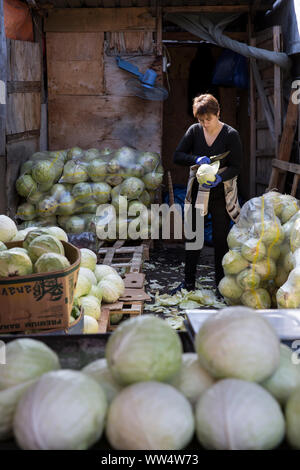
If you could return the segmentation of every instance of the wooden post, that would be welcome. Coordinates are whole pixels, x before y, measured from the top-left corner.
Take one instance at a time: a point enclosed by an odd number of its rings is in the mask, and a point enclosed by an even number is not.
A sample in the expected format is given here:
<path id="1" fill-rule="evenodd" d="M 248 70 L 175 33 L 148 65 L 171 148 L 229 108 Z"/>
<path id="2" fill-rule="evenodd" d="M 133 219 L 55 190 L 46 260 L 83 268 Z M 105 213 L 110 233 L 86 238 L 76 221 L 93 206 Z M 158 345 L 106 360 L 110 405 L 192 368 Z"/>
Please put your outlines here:
<path id="1" fill-rule="evenodd" d="M 274 123 L 275 145 L 275 155 L 278 159 L 279 144 L 279 140 L 281 135 L 282 129 L 282 98 L 281 75 L 281 70 L 279 66 L 275 64 L 274 67 Z M 281 26 L 274 26 L 273 31 L 273 47 L 274 51 L 279 52 L 282 50 L 281 45 Z"/>
<path id="2" fill-rule="evenodd" d="M 255 85 L 252 66 L 250 69 L 250 197 L 254 197 L 256 194 L 256 146 L 257 148 L 256 139 L 256 108 Z M 253 37 L 250 42 L 250 46 L 255 46 L 256 41 Z M 256 60 L 254 58 L 250 58 L 250 65 Z"/>
<path id="3" fill-rule="evenodd" d="M 162 8 L 161 6 L 157 6 L 156 13 L 156 55 L 158 56 L 162 56 L 163 53 L 162 48 Z"/>
<path id="4" fill-rule="evenodd" d="M 289 103 L 285 120 L 282 136 L 279 147 L 278 156 L 278 160 L 288 162 L 290 158 L 293 142 L 297 126 L 298 116 L 299 111 L 298 108 L 299 105 L 293 103 L 292 98 L 292 92 L 290 96 Z M 283 173 L 277 168 L 273 166 L 268 188 L 269 190 L 274 188 L 283 189 L 284 181 L 285 181 L 286 171 Z M 293 191 L 296 191 L 295 185 L 298 184 L 298 181 L 294 180 L 293 185 Z M 283 176 L 279 182 L 280 173 Z"/>
<path id="5" fill-rule="evenodd" d="M 6 40 L 4 22 L 4 17 L 3 0 L 0 0 L 0 213 L 5 213 L 7 208 L 5 187 L 6 165 L 6 95 L 7 97 L 6 89 L 7 75 L 6 77 L 7 63 L 7 59 Z"/>
<path id="6" fill-rule="evenodd" d="M 275 144 L 274 118 L 272 114 L 272 111 L 264 89 L 257 65 L 254 61 L 251 61 L 251 66 L 253 73 L 254 78 L 259 95 L 265 116 L 271 136 L 274 143 Z"/>

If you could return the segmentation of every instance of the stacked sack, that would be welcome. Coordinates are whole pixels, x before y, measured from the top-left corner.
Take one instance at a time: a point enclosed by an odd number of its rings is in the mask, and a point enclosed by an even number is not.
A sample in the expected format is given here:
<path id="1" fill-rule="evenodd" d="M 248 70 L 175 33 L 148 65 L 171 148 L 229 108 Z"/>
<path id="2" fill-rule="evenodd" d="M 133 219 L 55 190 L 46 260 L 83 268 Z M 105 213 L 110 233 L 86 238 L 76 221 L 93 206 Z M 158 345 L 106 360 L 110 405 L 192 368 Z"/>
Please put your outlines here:
<path id="1" fill-rule="evenodd" d="M 124 281 L 114 268 L 110 266 L 101 264 L 97 264 L 97 257 L 94 252 L 85 248 L 81 248 L 81 259 L 78 278 L 74 296 L 74 301 L 71 319 L 72 323 L 80 314 L 82 308 L 84 315 L 84 333 L 98 333 L 99 328 L 98 321 L 101 315 L 101 303 L 114 303 L 124 294 L 125 288 Z M 116 323 L 121 320 L 122 315 L 116 319 Z"/>
<path id="2" fill-rule="evenodd" d="M 300 245 L 300 211 L 297 199 L 289 195 L 283 195 L 272 190 L 260 197 L 256 197 L 248 201 L 242 208 L 239 222 L 232 227 L 227 238 L 229 250 L 222 261 L 225 276 L 219 283 L 219 290 L 229 305 L 243 305 L 253 308 L 260 309 L 289 307 L 293 308 L 297 302 L 293 295 L 287 295 L 295 281 L 293 277 L 290 284 L 286 285 L 292 270 L 297 266 L 294 253 Z"/>
<path id="3" fill-rule="evenodd" d="M 68 150 L 38 152 L 22 165 L 19 177 L 16 182 L 16 187 L 18 194 L 27 200 L 18 207 L 16 216 L 24 222 L 22 228 L 32 225 L 46 226 L 59 224 L 67 233 L 74 234 L 96 231 L 97 222 L 102 219 L 101 206 L 107 213 L 107 207 L 114 209 L 117 215 L 117 232 L 114 238 L 119 238 L 119 215 L 120 205 L 124 204 L 124 197 L 129 202 L 126 220 L 134 220 L 139 213 L 141 204 L 147 209 L 154 200 L 156 191 L 163 181 L 163 168 L 161 164 L 159 154 L 152 152 L 141 152 L 128 147 L 122 147 L 117 150 L 112 150 L 107 148 L 102 150 L 94 149 L 83 150 L 77 146 Z M 123 238 L 127 238 L 129 233 L 123 231 Z M 105 217 L 105 222 L 108 226 L 110 221 Z"/>

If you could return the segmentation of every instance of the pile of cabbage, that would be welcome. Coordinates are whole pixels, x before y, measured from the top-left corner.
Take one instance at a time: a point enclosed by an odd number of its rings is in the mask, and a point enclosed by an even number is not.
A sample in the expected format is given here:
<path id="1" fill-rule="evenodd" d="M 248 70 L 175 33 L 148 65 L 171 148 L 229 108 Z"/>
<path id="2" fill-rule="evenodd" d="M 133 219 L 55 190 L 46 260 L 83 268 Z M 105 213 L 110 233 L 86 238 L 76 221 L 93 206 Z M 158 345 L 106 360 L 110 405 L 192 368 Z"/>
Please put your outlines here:
<path id="1" fill-rule="evenodd" d="M 9 235 L 0 229 L 0 277 L 6 277 L 25 276 L 34 273 L 46 273 L 63 270 L 71 266 L 68 259 L 65 255 L 65 250 L 62 241 L 68 241 L 67 235 L 62 229 L 58 227 L 40 228 L 36 227 L 20 231 L 15 230 L 11 231 Z M 23 241 L 22 247 L 17 246 L 9 248 L 4 243 L 19 241 Z M 14 224 L 8 217 L 0 215 L 0 225 L 3 217 L 7 224 L 5 230 L 9 230 L 10 225 L 13 226 L 10 221 Z"/>
<path id="2" fill-rule="evenodd" d="M 98 333 L 99 327 L 98 321 L 100 320 L 102 303 L 114 303 L 124 294 L 125 290 L 124 282 L 122 278 L 115 269 L 110 266 L 102 264 L 97 264 L 97 257 L 94 252 L 86 248 L 81 248 L 81 259 L 78 278 L 74 294 L 74 300 L 71 318 L 71 324 L 80 314 L 81 309 L 84 315 L 84 327 L 83 332 L 87 334 Z M 122 314 L 119 317 L 110 319 L 118 323 L 122 318 Z"/>
<path id="3" fill-rule="evenodd" d="M 31 450 L 54 450 L 89 449 L 105 435 L 110 448 L 121 450 L 180 450 L 185 448 L 231 450 L 264 450 L 277 448 L 285 438 L 292 447 L 300 450 L 300 370 L 292 350 L 280 342 L 271 324 L 255 310 L 236 306 L 223 309 L 203 323 L 195 338 L 195 353 L 184 353 L 179 335 L 163 320 L 151 315 L 145 315 L 124 321 L 109 338 L 105 350 L 105 357 L 100 357 L 90 363 L 81 363 L 82 370 L 61 369 L 58 361 L 43 344 L 36 340 L 30 340 L 28 353 L 23 357 L 20 351 L 23 339 L 10 342 L 7 366 L 0 365 L 0 433 L 0 440 L 13 434 L 20 448 Z M 24 385 L 17 395 L 15 390 L 20 384 Z M 6 435 L 2 430 L 5 424 Z"/>
<path id="4" fill-rule="evenodd" d="M 20 175 L 16 182 L 16 189 L 18 193 L 24 200 L 17 209 L 16 217 L 22 221 L 22 228 L 32 225 L 38 226 L 60 225 L 68 234 L 80 234 L 84 232 L 95 232 L 100 239 L 102 230 L 97 231 L 97 224 L 111 225 L 111 219 L 107 220 L 106 212 L 114 211 L 115 218 L 116 232 L 110 235 L 111 239 L 124 238 L 129 238 L 127 224 L 137 220 L 142 209 L 147 212 L 147 216 L 143 223 L 146 232 L 149 224 L 147 209 L 154 200 L 156 192 L 163 180 L 163 170 L 158 153 L 137 151 L 129 147 L 122 147 L 116 150 L 107 148 L 100 150 L 92 148 L 85 151 L 77 146 L 67 150 L 38 152 L 33 154 L 30 159 L 23 164 L 20 170 Z M 124 202 L 126 198 L 127 202 L 124 215 Z M 127 220 L 126 229 L 121 230 Z M 140 236 L 145 238 L 145 233 L 141 232 Z"/>
<path id="5" fill-rule="evenodd" d="M 240 218 L 237 224 L 232 227 L 227 238 L 229 250 L 224 257 L 222 261 L 225 276 L 220 282 L 218 288 L 228 305 L 243 305 L 257 309 L 280 308 L 296 308 L 300 306 L 299 284 L 300 280 L 298 273 L 299 269 L 300 227 L 300 212 L 299 201 L 291 195 L 283 195 L 272 190 L 260 197 L 256 197 L 248 201 L 242 208 Z"/>

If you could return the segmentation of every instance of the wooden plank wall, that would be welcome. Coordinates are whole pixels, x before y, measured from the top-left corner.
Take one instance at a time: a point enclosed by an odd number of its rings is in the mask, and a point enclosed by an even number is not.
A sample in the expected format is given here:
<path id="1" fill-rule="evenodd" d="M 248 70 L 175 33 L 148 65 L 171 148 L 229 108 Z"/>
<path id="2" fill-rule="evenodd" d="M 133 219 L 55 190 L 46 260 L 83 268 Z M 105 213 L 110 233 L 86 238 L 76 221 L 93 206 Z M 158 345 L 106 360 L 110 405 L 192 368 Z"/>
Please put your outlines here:
<path id="1" fill-rule="evenodd" d="M 171 66 L 168 71 L 168 74 L 171 92 L 164 108 L 163 123 L 164 132 L 163 135 L 163 161 L 165 169 L 171 171 L 173 184 L 181 184 L 186 185 L 188 179 L 189 171 L 189 167 L 182 167 L 173 163 L 173 155 L 176 147 L 190 125 L 196 122 L 194 118 L 188 114 L 188 82 L 190 65 L 197 52 L 197 47 L 187 46 L 168 46 L 170 57 Z"/>
<path id="2" fill-rule="evenodd" d="M 251 72 L 251 175 L 250 177 L 251 197 L 263 194 L 268 186 L 272 168 L 272 159 L 277 158 L 279 140 L 282 130 L 282 93 L 281 72 L 280 67 L 266 61 L 251 59 L 257 67 L 261 81 L 262 89 L 267 101 L 262 101 L 261 96 L 258 91 L 256 82 Z M 270 50 L 281 50 L 281 40 L 280 27 L 277 26 L 258 33 L 251 41 L 251 45 Z M 274 130 L 274 136 L 272 137 L 266 116 L 265 108 L 269 109 L 269 114 Z"/>
<path id="3" fill-rule="evenodd" d="M 7 204 L 6 199 L 5 183 L 6 163 L 6 134 L 5 130 L 6 122 L 6 83 L 7 79 L 6 74 L 6 40 L 4 27 L 4 23 L 3 0 L 0 0 L 0 214 L 5 213 Z"/>
<path id="4" fill-rule="evenodd" d="M 162 77 L 161 57 L 156 54 L 154 36 L 156 29 L 156 19 L 147 8 L 80 9 L 56 10 L 50 13 L 45 23 L 47 52 L 48 94 L 49 148 L 53 150 L 77 145 L 83 148 L 100 148 L 109 147 L 113 149 L 126 145 L 142 150 L 151 150 L 161 153 L 162 118 L 162 102 L 147 101 L 137 97 L 126 88 L 125 83 L 134 76 L 119 68 L 116 63 L 116 55 L 120 54 L 143 72 L 148 68 L 154 68 L 158 74 L 157 84 L 161 83 Z"/>
<path id="5" fill-rule="evenodd" d="M 7 164 L 6 179 L 7 205 L 9 215 L 13 216 L 18 202 L 18 197 L 16 193 L 14 184 L 19 174 L 19 170 L 22 163 L 28 159 L 32 154 L 40 149 L 41 96 L 41 78 L 42 74 L 40 44 L 31 42 L 7 40 L 7 89 L 8 93 L 7 100 L 6 133 L 6 152 Z"/>

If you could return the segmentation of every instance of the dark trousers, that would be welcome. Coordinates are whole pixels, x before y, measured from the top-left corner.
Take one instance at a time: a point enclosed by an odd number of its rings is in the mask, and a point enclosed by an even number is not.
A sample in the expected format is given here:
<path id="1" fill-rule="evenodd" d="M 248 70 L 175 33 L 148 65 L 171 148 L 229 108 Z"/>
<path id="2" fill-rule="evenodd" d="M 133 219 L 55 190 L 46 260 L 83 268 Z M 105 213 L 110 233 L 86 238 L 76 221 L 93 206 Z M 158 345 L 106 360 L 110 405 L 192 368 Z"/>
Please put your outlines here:
<path id="1" fill-rule="evenodd" d="M 227 212 L 223 184 L 210 191 L 210 195 L 208 208 L 208 212 L 210 212 L 212 221 L 212 237 L 214 249 L 215 261 L 215 280 L 217 287 L 224 274 L 222 263 L 223 256 L 228 252 L 227 238 L 230 228 L 230 218 Z M 201 250 L 185 250 L 185 280 L 186 284 L 194 284 L 196 279 L 196 272 Z M 195 216 L 196 210 L 194 206 L 197 195 L 198 186 L 196 183 L 193 187 L 192 196 L 193 205 L 192 209 L 193 231 L 196 231 L 195 222 Z"/>

